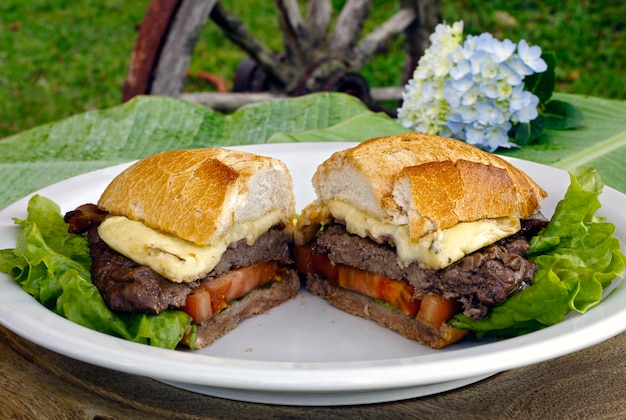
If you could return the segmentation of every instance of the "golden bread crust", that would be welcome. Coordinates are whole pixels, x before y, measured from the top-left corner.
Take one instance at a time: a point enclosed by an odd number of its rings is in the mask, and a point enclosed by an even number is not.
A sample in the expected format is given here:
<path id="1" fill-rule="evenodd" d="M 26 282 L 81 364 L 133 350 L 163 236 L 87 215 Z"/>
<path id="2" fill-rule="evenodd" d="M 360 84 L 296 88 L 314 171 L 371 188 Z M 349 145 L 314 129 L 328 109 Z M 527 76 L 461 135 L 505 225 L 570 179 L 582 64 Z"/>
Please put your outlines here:
<path id="1" fill-rule="evenodd" d="M 515 213 L 516 192 L 515 185 L 504 169 L 460 159 L 455 161 L 430 162 L 415 166 L 404 168 L 399 175 L 400 179 L 405 177 L 410 184 L 411 202 L 409 208 L 409 228 L 412 239 L 417 239 L 425 232 L 450 228 L 461 222 L 469 222 L 506 216 Z"/>
<path id="2" fill-rule="evenodd" d="M 313 184 L 321 203 L 336 199 L 342 200 L 384 221 L 391 223 L 409 225 L 412 239 L 418 238 L 430 232 L 449 227 L 461 222 L 512 216 L 527 218 L 537 211 L 541 200 L 548 194 L 527 175 L 500 157 L 457 140 L 419 133 L 411 133 L 372 139 L 349 149 L 337 152 L 319 166 L 313 178 Z"/>
<path id="3" fill-rule="evenodd" d="M 278 160 L 245 152 L 218 148 L 206 148 L 163 152 L 138 161 L 116 177 L 104 191 L 97 206 L 113 215 L 120 215 L 143 223 L 147 226 L 176 236 L 200 245 L 207 245 L 237 222 L 253 220 L 267 212 L 278 208 L 282 214 L 283 223 L 290 225 L 295 211 L 292 180 L 286 165 Z"/>

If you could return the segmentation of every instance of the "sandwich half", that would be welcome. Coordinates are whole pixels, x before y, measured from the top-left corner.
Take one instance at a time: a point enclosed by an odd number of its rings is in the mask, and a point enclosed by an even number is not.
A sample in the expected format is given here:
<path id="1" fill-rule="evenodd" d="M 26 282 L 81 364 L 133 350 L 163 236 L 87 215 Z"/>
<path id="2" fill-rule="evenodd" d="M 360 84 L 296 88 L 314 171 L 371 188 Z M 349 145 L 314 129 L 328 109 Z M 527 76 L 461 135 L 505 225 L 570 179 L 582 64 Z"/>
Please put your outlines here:
<path id="1" fill-rule="evenodd" d="M 193 325 L 180 342 L 195 349 L 207 346 L 251 316 L 262 313 L 295 296 L 301 287 L 298 275 L 292 268 L 293 225 L 295 206 L 292 179 L 286 166 L 279 160 L 239 151 L 217 148 L 165 152 L 140 160 L 122 172 L 109 184 L 96 205 L 83 205 L 65 216 L 74 232 L 88 232 L 92 261 L 92 280 L 111 309 L 123 313 L 143 312 L 157 314 L 166 310 L 182 310 L 191 316 Z"/>
<path id="2" fill-rule="evenodd" d="M 409 338 L 434 348 L 444 347 L 463 338 L 467 332 L 452 327 L 446 322 L 460 311 L 475 319 L 483 317 L 490 309 L 531 283 L 536 269 L 535 264 L 523 258 L 528 246 L 528 238 L 546 223 L 539 211 L 541 201 L 547 194 L 530 177 L 504 160 L 457 140 L 416 133 L 369 140 L 350 149 L 337 152 L 319 166 L 311 180 L 318 198 L 304 208 L 297 222 L 295 257 L 297 269 L 305 275 L 307 289 L 344 311 L 372 320 Z"/>

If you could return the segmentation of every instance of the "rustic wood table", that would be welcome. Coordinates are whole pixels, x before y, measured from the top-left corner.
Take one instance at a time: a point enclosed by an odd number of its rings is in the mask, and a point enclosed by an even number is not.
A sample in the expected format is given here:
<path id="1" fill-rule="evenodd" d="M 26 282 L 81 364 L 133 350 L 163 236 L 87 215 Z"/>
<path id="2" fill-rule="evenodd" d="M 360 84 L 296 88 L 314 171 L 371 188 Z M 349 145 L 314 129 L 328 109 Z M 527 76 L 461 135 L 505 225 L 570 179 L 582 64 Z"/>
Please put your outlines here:
<path id="1" fill-rule="evenodd" d="M 154 380 L 102 368 L 71 359 L 38 346 L 0 326 L 0 418 L 49 419 L 116 419 L 277 418 L 323 418 L 327 419 L 368 418 L 535 418 L 549 419 L 568 418 L 626 418 L 626 333 L 576 353 L 526 367 L 500 373 L 479 382 L 459 389 L 421 398 L 381 404 L 331 407 L 294 407 L 240 402 L 206 396 L 178 389 Z"/>

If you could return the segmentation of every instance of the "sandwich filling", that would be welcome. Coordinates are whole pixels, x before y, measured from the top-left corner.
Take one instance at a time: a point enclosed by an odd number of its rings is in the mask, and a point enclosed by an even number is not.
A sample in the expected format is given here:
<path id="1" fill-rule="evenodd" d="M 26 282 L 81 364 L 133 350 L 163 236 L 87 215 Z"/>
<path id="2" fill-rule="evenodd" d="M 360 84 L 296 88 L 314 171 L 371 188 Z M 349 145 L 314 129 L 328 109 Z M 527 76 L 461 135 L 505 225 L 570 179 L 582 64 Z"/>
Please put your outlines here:
<path id="1" fill-rule="evenodd" d="M 92 261 L 92 282 L 97 287 L 108 306 L 115 311 L 134 313 L 141 312 L 157 314 L 168 309 L 179 309 L 188 313 L 197 325 L 219 313 L 231 303 L 257 289 L 280 283 L 290 283 L 279 288 L 286 298 L 296 293 L 299 288 L 299 279 L 291 280 L 292 274 L 287 267 L 291 262 L 290 245 L 292 241 L 291 231 L 280 222 L 263 232 L 250 244 L 245 237 L 228 245 L 220 255 L 210 271 L 190 282 L 173 282 L 145 264 L 137 262 L 109 246 L 100 235 L 100 228 L 110 217 L 94 205 L 86 204 L 68 213 L 65 218 L 71 233 L 87 233 Z"/>
<path id="2" fill-rule="evenodd" d="M 151 228 L 138 221 L 131 220 L 123 216 L 110 216 L 104 219 L 98 229 L 99 235 L 108 246 L 132 260 L 149 267 L 162 276 L 172 281 L 189 283 L 205 276 L 213 270 L 230 244 L 243 239 L 250 246 L 264 233 L 281 221 L 283 215 L 277 210 L 273 210 L 256 219 L 235 224 L 219 238 L 209 245 L 200 245 Z"/>
<path id="3" fill-rule="evenodd" d="M 341 220 L 334 220 L 325 225 L 310 242 L 296 247 L 296 267 L 308 276 L 307 284 L 323 279 L 336 287 L 366 295 L 392 307 L 396 307 L 406 315 L 413 317 L 420 308 L 420 303 L 434 295 L 444 299 L 449 306 L 475 319 L 483 317 L 490 309 L 531 284 L 537 266 L 523 257 L 529 247 L 529 238 L 545 225 L 545 219 L 539 217 L 522 221 L 522 231 L 490 244 L 471 253 L 442 269 L 425 268 L 414 262 L 407 265 L 401 263 L 395 248 L 388 243 L 382 243 L 349 232 L 346 225 Z M 461 307 L 455 306 L 453 302 L 461 303 Z"/>
<path id="4" fill-rule="evenodd" d="M 386 223 L 347 203 L 340 200 L 330 200 L 327 204 L 330 213 L 337 219 L 344 221 L 347 231 L 362 237 L 369 237 L 378 243 L 391 242 L 394 246 L 398 256 L 398 262 L 405 267 L 415 262 L 422 268 L 441 269 L 459 260 L 468 254 L 506 237 L 513 235 L 521 229 L 518 217 L 506 217 L 459 223 L 451 228 L 438 230 L 427 234 L 415 241 L 411 239 L 408 225 L 402 225 Z"/>

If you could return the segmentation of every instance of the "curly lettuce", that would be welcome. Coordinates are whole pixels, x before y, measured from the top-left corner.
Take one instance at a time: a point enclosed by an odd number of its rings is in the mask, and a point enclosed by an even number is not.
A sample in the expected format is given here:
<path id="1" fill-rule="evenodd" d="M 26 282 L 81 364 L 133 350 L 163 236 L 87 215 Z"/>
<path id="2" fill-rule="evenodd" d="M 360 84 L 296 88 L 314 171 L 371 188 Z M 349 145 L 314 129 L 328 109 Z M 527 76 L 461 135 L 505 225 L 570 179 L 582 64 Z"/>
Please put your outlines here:
<path id="1" fill-rule="evenodd" d="M 22 226 L 14 249 L 0 250 L 0 272 L 5 272 L 14 278 L 24 290 L 52 311 L 78 324 L 97 331 L 136 342 L 171 349 L 176 347 L 191 323 L 190 317 L 182 311 L 167 310 L 158 315 L 140 314 L 125 315 L 112 312 L 106 305 L 98 290 L 91 281 L 91 260 L 88 241 L 84 236 L 68 233 L 68 227 L 60 213 L 60 207 L 52 201 L 39 195 L 34 195 L 28 202 L 28 217 L 24 220 L 14 219 L 15 223 Z"/>
<path id="2" fill-rule="evenodd" d="M 474 331 L 478 339 L 487 335 L 504 338 L 525 334 L 561 322 L 570 311 L 583 313 L 600 302 L 605 288 L 617 277 L 623 274 L 626 264 L 626 258 L 622 252 L 619 239 L 614 236 L 615 226 L 595 214 L 601 205 L 599 199 L 604 185 L 598 172 L 592 168 L 579 168 L 570 172 L 570 185 L 564 197 L 558 204 L 554 214 L 547 227 L 531 240 L 527 258 L 535 262 L 538 268 L 532 285 L 497 306 L 483 319 L 475 321 L 460 313 L 449 322 L 455 327 Z"/>

